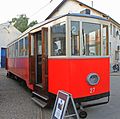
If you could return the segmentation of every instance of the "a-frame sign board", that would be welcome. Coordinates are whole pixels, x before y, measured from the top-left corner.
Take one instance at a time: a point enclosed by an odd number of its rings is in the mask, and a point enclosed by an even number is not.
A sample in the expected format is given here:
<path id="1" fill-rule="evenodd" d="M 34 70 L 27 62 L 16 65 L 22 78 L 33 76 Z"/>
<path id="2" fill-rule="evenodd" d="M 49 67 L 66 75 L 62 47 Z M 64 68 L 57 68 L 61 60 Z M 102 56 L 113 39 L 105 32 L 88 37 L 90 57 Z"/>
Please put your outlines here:
<path id="1" fill-rule="evenodd" d="M 57 97 L 55 103 L 52 114 L 51 119 L 63 119 L 71 117 L 75 117 L 75 119 L 79 119 L 78 113 L 73 99 L 71 94 L 68 93 L 63 91 L 58 91 Z"/>

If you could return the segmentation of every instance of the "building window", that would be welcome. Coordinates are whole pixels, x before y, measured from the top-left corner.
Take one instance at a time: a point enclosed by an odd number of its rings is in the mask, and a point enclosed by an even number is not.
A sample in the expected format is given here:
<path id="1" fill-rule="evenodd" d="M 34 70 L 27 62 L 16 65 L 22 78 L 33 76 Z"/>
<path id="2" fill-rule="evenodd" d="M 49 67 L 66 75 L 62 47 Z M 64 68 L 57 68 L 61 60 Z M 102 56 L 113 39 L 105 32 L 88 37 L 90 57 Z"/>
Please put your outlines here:
<path id="1" fill-rule="evenodd" d="M 54 56 L 65 56 L 66 54 L 66 26 L 65 22 L 62 22 L 62 23 L 52 26 L 51 31 L 51 55 Z"/>
<path id="2" fill-rule="evenodd" d="M 79 56 L 80 54 L 80 25 L 79 21 L 72 21 L 71 24 L 71 55 Z"/>
<path id="3" fill-rule="evenodd" d="M 119 41 L 120 39 L 120 28 L 119 30 Z"/>
<path id="4" fill-rule="evenodd" d="M 118 62 L 119 58 L 119 51 L 115 51 L 115 60 L 117 60 Z"/>
<path id="5" fill-rule="evenodd" d="M 101 54 L 101 25 L 99 24 L 84 22 L 82 24 L 82 38 L 83 36 L 82 40 L 83 38 L 82 45 L 82 54 L 88 56 L 94 56 L 92 55 L 96 56 L 100 56 Z"/>
<path id="6" fill-rule="evenodd" d="M 116 28 L 113 24 L 113 37 L 116 37 Z"/>
<path id="7" fill-rule="evenodd" d="M 110 35 L 112 35 L 112 24 L 110 24 Z"/>
<path id="8" fill-rule="evenodd" d="M 23 45 L 23 40 L 22 38 L 19 42 L 19 56 L 23 56 L 24 52 Z"/>
<path id="9" fill-rule="evenodd" d="M 25 37 L 25 56 L 29 55 L 28 54 L 28 37 Z"/>
<path id="10" fill-rule="evenodd" d="M 110 49 L 109 47 L 110 55 L 112 55 L 112 52 L 111 48 L 112 50 L 112 45 L 110 41 L 109 45 Z"/>
<path id="11" fill-rule="evenodd" d="M 120 46 L 117 46 L 117 51 L 120 51 Z"/>

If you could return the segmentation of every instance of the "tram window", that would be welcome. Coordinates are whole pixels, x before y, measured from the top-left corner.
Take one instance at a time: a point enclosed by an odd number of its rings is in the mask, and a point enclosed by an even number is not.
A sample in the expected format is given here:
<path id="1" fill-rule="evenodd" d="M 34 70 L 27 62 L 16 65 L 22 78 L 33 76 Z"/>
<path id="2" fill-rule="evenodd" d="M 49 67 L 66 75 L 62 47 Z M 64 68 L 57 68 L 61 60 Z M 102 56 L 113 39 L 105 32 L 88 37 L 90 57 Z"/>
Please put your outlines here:
<path id="1" fill-rule="evenodd" d="M 101 55 L 101 36 L 100 38 L 101 34 L 101 25 L 99 24 L 84 22 L 82 24 L 82 35 L 83 39 L 82 37 L 83 41 L 82 54 L 88 56 L 97 56 Z"/>
<path id="2" fill-rule="evenodd" d="M 11 58 L 11 45 L 9 48 L 9 58 Z"/>
<path id="3" fill-rule="evenodd" d="M 9 57 L 12 58 L 12 46 L 10 46 L 9 49 Z"/>
<path id="4" fill-rule="evenodd" d="M 12 46 L 10 46 L 10 58 L 12 58 Z"/>
<path id="5" fill-rule="evenodd" d="M 34 56 L 34 37 L 35 36 L 31 35 L 31 56 Z"/>
<path id="6" fill-rule="evenodd" d="M 9 58 L 9 46 L 7 49 L 7 58 Z"/>
<path id="7" fill-rule="evenodd" d="M 45 46 L 45 52 L 47 56 L 48 54 L 48 32 L 45 32 L 44 36 Z"/>
<path id="8" fill-rule="evenodd" d="M 79 31 L 80 27 L 79 22 L 77 21 L 72 21 L 71 24 L 71 55 L 79 56 L 80 54 L 80 29 Z"/>
<path id="9" fill-rule="evenodd" d="M 102 32 L 103 42 L 103 55 L 108 55 L 108 26 L 104 25 L 103 26 L 103 30 L 102 28 L 103 34 Z"/>
<path id="10" fill-rule="evenodd" d="M 15 45 L 15 57 L 19 56 L 18 55 L 18 42 L 16 42 Z"/>
<path id="11" fill-rule="evenodd" d="M 8 48 L 8 56 L 10 59 L 10 45 Z"/>
<path id="12" fill-rule="evenodd" d="M 14 44 L 11 46 L 11 56 L 13 59 L 15 55 Z"/>
<path id="13" fill-rule="evenodd" d="M 41 32 L 37 34 L 38 46 L 38 53 L 37 51 L 38 55 L 42 55 L 42 41 L 41 36 Z"/>
<path id="14" fill-rule="evenodd" d="M 22 38 L 19 42 L 19 56 L 23 56 L 24 52 L 23 51 L 23 40 Z"/>
<path id="15" fill-rule="evenodd" d="M 51 40 L 51 55 L 54 56 L 59 56 L 63 55 L 61 56 L 66 55 L 66 27 L 65 23 L 66 22 L 62 23 L 52 26 L 51 31 L 51 37 L 52 35 Z"/>
<path id="16" fill-rule="evenodd" d="M 29 55 L 28 54 L 28 37 L 25 37 L 25 56 Z"/>
<path id="17" fill-rule="evenodd" d="M 10 50 L 9 46 L 7 49 L 7 56 L 9 59 L 10 55 L 9 57 L 10 53 L 9 50 Z"/>

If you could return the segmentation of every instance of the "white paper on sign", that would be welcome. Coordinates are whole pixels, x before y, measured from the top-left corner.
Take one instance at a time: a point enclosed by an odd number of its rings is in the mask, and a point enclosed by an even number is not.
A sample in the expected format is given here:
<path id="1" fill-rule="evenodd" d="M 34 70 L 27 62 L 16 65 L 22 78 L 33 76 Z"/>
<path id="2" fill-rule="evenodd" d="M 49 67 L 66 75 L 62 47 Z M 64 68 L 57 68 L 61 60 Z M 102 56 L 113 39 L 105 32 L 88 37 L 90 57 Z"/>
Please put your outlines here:
<path id="1" fill-rule="evenodd" d="M 61 118 L 62 112 L 64 107 L 65 101 L 60 98 L 59 97 L 58 102 L 56 107 L 55 116 L 56 118 L 59 119 Z"/>

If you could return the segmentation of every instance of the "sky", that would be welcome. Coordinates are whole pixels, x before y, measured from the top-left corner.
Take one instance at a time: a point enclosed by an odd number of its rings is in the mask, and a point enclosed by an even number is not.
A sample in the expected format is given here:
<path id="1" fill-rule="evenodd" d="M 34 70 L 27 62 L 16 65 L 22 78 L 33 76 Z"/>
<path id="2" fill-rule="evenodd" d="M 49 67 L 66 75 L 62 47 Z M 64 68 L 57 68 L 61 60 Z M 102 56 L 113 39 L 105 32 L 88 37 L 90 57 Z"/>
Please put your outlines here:
<path id="1" fill-rule="evenodd" d="M 29 19 L 29 23 L 30 22 L 33 20 L 37 20 L 39 22 L 44 20 L 50 13 L 61 1 L 62 0 L 2 0 L 0 6 L 0 24 L 7 22 L 12 20 L 12 18 L 16 17 L 21 14 L 26 14 Z M 93 8 L 94 8 L 108 15 L 118 22 L 119 24 L 120 22 L 120 14 L 119 16 L 120 7 L 119 0 L 82 0 L 78 0 L 90 6 L 92 6 L 92 1 L 93 1 Z"/>

